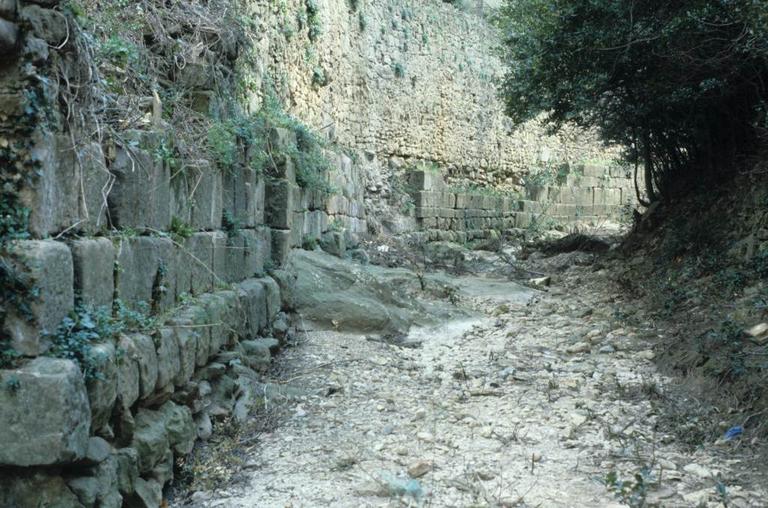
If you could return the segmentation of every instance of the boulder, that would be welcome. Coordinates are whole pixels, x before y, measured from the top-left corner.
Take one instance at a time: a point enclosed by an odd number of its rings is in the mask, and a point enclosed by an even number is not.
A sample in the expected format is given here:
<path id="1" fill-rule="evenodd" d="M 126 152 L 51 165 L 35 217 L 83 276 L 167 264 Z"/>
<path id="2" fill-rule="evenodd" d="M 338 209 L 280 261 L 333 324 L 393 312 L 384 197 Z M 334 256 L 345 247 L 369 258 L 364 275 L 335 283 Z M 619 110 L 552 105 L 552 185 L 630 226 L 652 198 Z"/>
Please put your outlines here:
<path id="1" fill-rule="evenodd" d="M 19 31 L 16 24 L 1 18 L 0 19 L 0 54 L 5 56 L 13 53 L 17 47 Z"/>
<path id="2" fill-rule="evenodd" d="M 244 313 L 244 320 L 242 324 L 240 335 L 243 337 L 256 337 L 261 329 L 265 328 L 268 324 L 267 316 L 266 293 L 266 289 L 262 281 L 258 279 L 248 279 L 237 285 L 237 290 Z"/>
<path id="3" fill-rule="evenodd" d="M 196 427 L 189 408 L 175 404 L 172 402 L 167 402 L 158 409 L 159 416 L 163 419 L 167 433 L 169 444 L 178 455 L 188 455 L 192 450 L 196 437 Z"/>
<path id="4" fill-rule="evenodd" d="M 13 388 L 0 390 L 0 453 L 0 466 L 38 466 L 70 463 L 83 458 L 87 453 L 91 414 L 85 385 L 81 372 L 75 363 L 68 360 L 39 357 L 20 369 L 0 371 L 2 383 Z"/>
<path id="5" fill-rule="evenodd" d="M 135 420 L 136 424 L 131 446 L 138 452 L 138 467 L 140 473 L 146 473 L 152 470 L 163 457 L 170 446 L 167 431 L 165 427 L 165 420 L 159 412 L 142 408 L 136 413 Z"/>

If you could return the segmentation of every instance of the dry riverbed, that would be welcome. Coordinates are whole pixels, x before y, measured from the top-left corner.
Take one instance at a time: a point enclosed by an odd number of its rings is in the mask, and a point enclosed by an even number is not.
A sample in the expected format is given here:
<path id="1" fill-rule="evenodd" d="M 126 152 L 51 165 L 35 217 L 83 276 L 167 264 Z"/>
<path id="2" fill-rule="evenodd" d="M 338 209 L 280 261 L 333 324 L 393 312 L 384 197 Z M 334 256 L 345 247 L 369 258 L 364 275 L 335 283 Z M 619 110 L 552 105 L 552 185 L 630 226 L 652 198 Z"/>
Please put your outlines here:
<path id="1" fill-rule="evenodd" d="M 476 313 L 435 326 L 413 329 L 407 337 L 391 341 L 369 334 L 316 330 L 306 323 L 297 333 L 297 341 L 280 355 L 273 382 L 290 395 L 267 401 L 280 407 L 278 423 L 238 442 L 247 444 L 230 451 L 240 457 L 233 467 L 238 471 L 227 484 L 193 492 L 177 506 L 224 507 L 498 506 L 565 507 L 653 506 L 768 506 L 768 470 L 759 468 L 745 435 L 731 441 L 712 441 L 694 448 L 680 442 L 674 430 L 663 424 L 666 401 L 676 395 L 675 381 L 662 376 L 653 365 L 654 351 L 647 331 L 629 328 L 616 321 L 609 272 L 581 266 L 564 270 L 549 287 L 535 291 L 501 279 L 457 278 L 460 305 Z M 723 426 L 736 425 L 723 415 Z"/>

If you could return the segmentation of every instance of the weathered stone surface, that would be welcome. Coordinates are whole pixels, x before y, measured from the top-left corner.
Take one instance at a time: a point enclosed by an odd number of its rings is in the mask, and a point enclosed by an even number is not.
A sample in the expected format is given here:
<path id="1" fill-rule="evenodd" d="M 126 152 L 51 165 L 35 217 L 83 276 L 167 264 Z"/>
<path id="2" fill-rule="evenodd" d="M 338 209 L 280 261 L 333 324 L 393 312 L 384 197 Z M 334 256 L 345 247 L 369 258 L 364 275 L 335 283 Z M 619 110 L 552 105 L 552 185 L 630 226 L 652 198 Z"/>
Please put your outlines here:
<path id="1" fill-rule="evenodd" d="M 7 20 L 0 18 L 0 51 L 5 55 L 12 54 L 15 50 L 17 46 L 19 31 L 17 25 Z"/>
<path id="2" fill-rule="evenodd" d="M 11 381 L 17 388 L 0 390 L 0 445 L 0 465 L 21 466 L 33 466 L 70 463 L 84 457 L 87 450 L 91 416 L 86 389 L 79 369 L 72 361 L 39 357 L 20 369 L 0 371 L 3 383 Z"/>
<path id="3" fill-rule="evenodd" d="M 183 386 L 191 379 L 195 369 L 197 344 L 199 333 L 193 329 L 178 326 L 172 328 L 179 348 L 179 371 L 173 380 L 176 386 Z"/>
<path id="4" fill-rule="evenodd" d="M 219 292 L 202 295 L 198 303 L 204 307 L 207 317 L 207 322 L 210 332 L 210 343 L 208 353 L 208 358 L 217 354 L 225 344 L 233 343 L 243 318 L 237 295 L 234 291 L 217 291 Z"/>
<path id="5" fill-rule="evenodd" d="M 177 330 L 179 335 L 180 347 L 188 347 L 194 344 L 196 348 L 195 359 L 196 366 L 205 366 L 209 357 L 211 346 L 211 325 L 208 314 L 204 306 L 200 305 L 190 305 L 180 309 L 166 322 L 166 325 Z M 194 336 L 186 335 L 186 332 L 193 332 Z M 182 367 L 186 373 L 186 367 Z"/>
<path id="6" fill-rule="evenodd" d="M 117 470 L 117 484 L 119 492 L 124 495 L 128 495 L 134 492 L 135 483 L 139 476 L 138 465 L 138 451 L 133 448 L 127 447 L 116 450 Z"/>
<path id="7" fill-rule="evenodd" d="M 291 250 L 291 231 L 284 229 L 271 229 L 271 259 L 274 266 L 283 266 L 287 260 Z"/>
<path id="8" fill-rule="evenodd" d="M 118 490 L 118 460 L 116 455 L 108 453 L 97 466 L 83 470 L 87 475 L 69 479 L 67 483 L 70 488 L 76 495 L 82 504 L 87 507 L 110 508 L 121 508 L 123 499 Z"/>
<path id="9" fill-rule="evenodd" d="M 158 412 L 164 423 L 170 445 L 176 453 L 183 456 L 191 452 L 196 438 L 196 428 L 189 408 L 177 405 L 172 402 L 168 402 L 159 408 Z"/>
<path id="10" fill-rule="evenodd" d="M 257 216 L 260 211 L 256 208 L 261 204 L 258 198 L 260 191 L 263 195 L 263 190 L 259 190 L 260 182 L 258 176 L 252 169 L 238 165 L 223 173 L 223 191 L 224 211 L 242 227 L 254 227 L 257 223 Z"/>
<path id="11" fill-rule="evenodd" d="M 175 299 L 176 271 L 177 256 L 170 238 L 148 237 L 134 237 L 136 238 L 121 239 L 117 246 L 117 271 L 115 283 L 117 296 L 123 304 L 134 309 L 144 305 L 155 310 L 164 310 L 170 307 Z"/>
<path id="12" fill-rule="evenodd" d="M 0 0 L 0 16 L 8 20 L 13 20 L 16 18 L 17 8 L 17 4 L 16 0 Z"/>
<path id="13" fill-rule="evenodd" d="M 161 460 L 159 461 L 148 475 L 148 479 L 155 480 L 158 484 L 163 485 L 167 482 L 173 479 L 174 459 L 174 455 L 172 450 L 168 449 Z"/>
<path id="14" fill-rule="evenodd" d="M 190 208 L 190 223 L 194 228 L 202 230 L 213 230 L 221 228 L 223 209 L 223 185 L 221 172 L 207 164 L 200 164 L 186 169 L 187 176 L 188 200 Z"/>
<path id="15" fill-rule="evenodd" d="M 293 227 L 294 195 L 298 192 L 298 187 L 285 180 L 269 180 L 266 184 L 265 220 L 268 225 L 273 228 L 288 230 Z"/>
<path id="16" fill-rule="evenodd" d="M 264 285 L 266 293 L 267 315 L 267 319 L 270 321 L 276 317 L 281 308 L 281 301 L 280 288 L 277 282 L 272 277 L 263 277 L 265 278 L 259 279 Z"/>
<path id="17" fill-rule="evenodd" d="M 118 348 L 122 351 L 122 355 L 117 360 L 117 402 L 124 408 L 129 408 L 138 400 L 140 393 L 140 377 L 138 361 L 138 351 L 132 338 L 123 335 L 118 342 Z"/>
<path id="18" fill-rule="evenodd" d="M 154 340 L 149 336 L 137 333 L 129 335 L 128 339 L 132 341 L 134 345 L 135 354 L 134 358 L 138 364 L 139 374 L 140 398 L 146 398 L 153 394 L 157 385 L 158 377 L 158 358 Z"/>
<path id="19" fill-rule="evenodd" d="M 19 18 L 25 22 L 31 29 L 31 33 L 35 36 L 46 41 L 50 46 L 59 46 L 67 38 L 67 28 L 60 15 L 51 9 L 46 9 L 36 5 L 26 5 L 19 11 Z"/>
<path id="20" fill-rule="evenodd" d="M 116 178 L 114 186 L 109 195 L 109 216 L 113 226 L 117 228 L 133 228 L 138 230 L 151 229 L 163 231 L 168 229 L 171 219 L 170 207 L 171 203 L 170 192 L 170 169 L 160 161 L 156 161 L 151 151 L 160 142 L 157 134 L 140 131 L 130 131 L 124 134 L 124 138 L 137 143 L 140 148 L 129 146 L 118 146 L 116 157 L 110 167 Z"/>
<path id="21" fill-rule="evenodd" d="M 328 253 L 338 257 L 344 257 L 346 250 L 345 238 L 343 233 L 333 231 L 335 232 L 327 232 L 322 235 L 320 245 L 323 250 Z"/>
<path id="22" fill-rule="evenodd" d="M 86 383 L 92 418 L 91 430 L 96 432 L 108 424 L 117 397 L 118 379 L 118 369 L 115 346 L 110 342 L 92 345 L 91 356 L 96 367 L 96 375 Z"/>
<path id="23" fill-rule="evenodd" d="M 165 420 L 159 412 L 142 408 L 138 410 L 135 416 L 136 425 L 131 446 L 138 452 L 138 467 L 140 473 L 145 473 L 151 471 L 154 466 L 162 459 L 166 451 L 169 447 L 168 435 L 165 426 Z"/>
<path id="24" fill-rule="evenodd" d="M 238 284 L 238 293 L 240 297 L 240 303 L 244 312 L 244 320 L 241 335 L 245 337 L 256 337 L 262 329 L 266 327 L 268 323 L 267 316 L 266 293 L 266 289 L 263 283 L 260 279 L 248 279 Z"/>
<path id="25" fill-rule="evenodd" d="M 92 239 L 82 239 L 73 241 L 70 247 L 72 254 L 74 273 L 75 294 L 81 303 L 94 306 L 107 306 L 111 308 L 114 290 L 114 268 L 116 251 L 112 242 L 106 238 L 96 238 Z"/>
<path id="26" fill-rule="evenodd" d="M 184 242 L 183 248 L 177 251 L 177 297 L 186 292 L 198 295 L 212 290 L 215 278 L 213 268 L 214 240 L 219 237 L 219 233 L 204 232 L 194 234 Z"/>
<path id="27" fill-rule="evenodd" d="M 155 335 L 157 346 L 158 372 L 156 390 L 160 391 L 170 386 L 179 374 L 181 367 L 180 349 L 176 332 L 173 328 L 161 328 Z"/>
<path id="28" fill-rule="evenodd" d="M 73 269 L 71 255 L 66 245 L 60 242 L 47 241 L 20 241 L 14 245 L 13 250 L 24 265 L 17 265 L 18 269 L 26 271 L 34 282 L 39 296 L 31 302 L 30 306 L 32 315 L 30 320 L 12 313 L 5 319 L 5 331 L 11 339 L 12 346 L 20 353 L 32 356 L 42 353 L 48 346 L 41 338 L 41 331 L 54 332 L 62 320 L 74 308 L 73 277 Z"/>
<path id="29" fill-rule="evenodd" d="M 16 474 L 8 473 L 0 474 L 0 506 L 14 508 L 40 507 L 51 508 L 85 508 L 78 498 L 67 486 L 63 478 L 57 475 L 48 475 L 41 472 L 29 474 Z"/>
<path id="30" fill-rule="evenodd" d="M 162 499 L 162 486 L 156 480 L 147 480 L 137 477 L 133 494 L 127 498 L 125 506 L 128 508 L 157 508 L 161 505 Z"/>

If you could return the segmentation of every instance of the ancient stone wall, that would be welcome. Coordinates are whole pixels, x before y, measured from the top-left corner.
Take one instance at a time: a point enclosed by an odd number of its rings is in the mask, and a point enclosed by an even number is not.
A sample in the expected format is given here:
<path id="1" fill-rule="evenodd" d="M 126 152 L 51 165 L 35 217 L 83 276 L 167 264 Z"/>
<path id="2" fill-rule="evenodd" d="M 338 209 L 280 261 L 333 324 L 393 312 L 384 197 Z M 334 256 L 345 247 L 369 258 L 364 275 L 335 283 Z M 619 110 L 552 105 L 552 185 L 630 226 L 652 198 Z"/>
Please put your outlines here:
<path id="1" fill-rule="evenodd" d="M 410 184 L 408 188 L 414 200 L 414 214 L 418 228 L 427 233 L 428 241 L 450 241 L 462 243 L 499 238 L 500 233 L 512 230 L 532 230 L 557 229 L 568 230 L 596 228 L 621 221 L 627 205 L 633 206 L 637 203 L 633 179 L 624 168 L 586 165 L 562 171 L 560 177 L 547 182 L 531 182 L 522 194 L 512 193 L 494 193 L 481 189 L 463 189 L 447 185 L 442 174 L 436 169 L 413 169 L 408 174 Z"/>
<path id="2" fill-rule="evenodd" d="M 497 97 L 497 84 L 505 69 L 495 52 L 501 40 L 487 19 L 499 2 L 467 1 L 462 9 L 441 0 L 312 0 L 283 0 L 269 3 L 252 2 L 253 15 L 260 20 L 261 37 L 258 46 L 275 84 L 292 113 L 345 146 L 369 157 L 371 184 L 386 182 L 389 172 L 388 159 L 395 157 L 411 162 L 427 161 L 439 164 L 451 181 L 470 179 L 475 185 L 515 185 L 527 171 L 546 165 L 613 159 L 614 153 L 603 149 L 592 134 L 572 129 L 550 137 L 536 121 L 514 129 Z M 307 13 L 311 4 L 316 14 Z"/>

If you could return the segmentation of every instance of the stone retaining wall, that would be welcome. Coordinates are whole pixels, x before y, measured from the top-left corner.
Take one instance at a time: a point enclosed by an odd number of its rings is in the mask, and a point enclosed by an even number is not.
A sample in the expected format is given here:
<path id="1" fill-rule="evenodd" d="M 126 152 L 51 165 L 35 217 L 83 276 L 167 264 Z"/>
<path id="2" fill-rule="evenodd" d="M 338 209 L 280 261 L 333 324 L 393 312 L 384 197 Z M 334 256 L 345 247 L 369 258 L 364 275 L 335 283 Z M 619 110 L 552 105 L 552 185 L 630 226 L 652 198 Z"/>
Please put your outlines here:
<path id="1" fill-rule="evenodd" d="M 438 170 L 424 169 L 409 171 L 410 189 L 415 205 L 415 216 L 419 227 L 428 234 L 428 240 L 452 241 L 462 243 L 494 237 L 500 232 L 516 228 L 521 229 L 544 226 L 567 229 L 598 227 L 607 223 L 621 220 L 623 206 L 637 204 L 633 180 L 622 168 L 611 168 L 599 166 L 580 166 L 561 176 L 561 182 L 548 185 L 532 185 L 527 187 L 523 196 L 484 192 L 480 190 L 459 190 L 449 187 Z"/>

